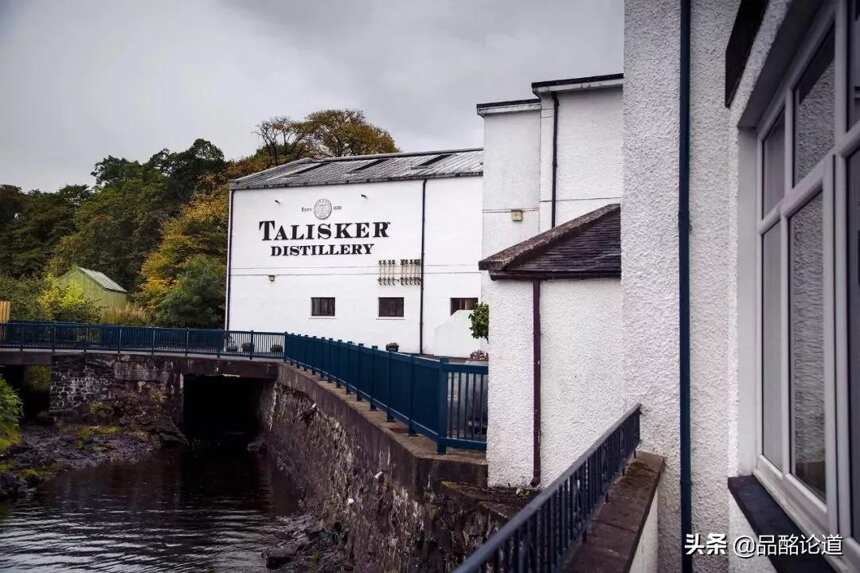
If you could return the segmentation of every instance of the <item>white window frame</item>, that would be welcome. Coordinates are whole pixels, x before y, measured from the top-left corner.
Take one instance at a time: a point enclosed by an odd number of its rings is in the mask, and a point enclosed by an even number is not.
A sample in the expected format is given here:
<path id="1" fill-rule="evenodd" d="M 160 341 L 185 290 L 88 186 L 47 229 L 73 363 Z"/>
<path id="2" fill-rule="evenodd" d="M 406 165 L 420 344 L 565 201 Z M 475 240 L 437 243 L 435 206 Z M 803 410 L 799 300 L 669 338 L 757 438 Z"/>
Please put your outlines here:
<path id="1" fill-rule="evenodd" d="M 754 474 L 805 533 L 820 535 L 837 534 L 843 536 L 844 558 L 830 559 L 837 567 L 860 571 L 860 545 L 851 529 L 851 497 L 848 357 L 847 272 L 847 206 L 848 162 L 852 154 L 860 149 L 860 121 L 847 130 L 850 0 L 840 0 L 821 9 L 758 127 L 756 171 L 757 238 L 756 245 L 756 443 L 757 461 Z M 822 194 L 822 224 L 824 267 L 824 348 L 826 497 L 822 500 L 792 475 L 789 334 L 789 233 L 791 216 L 818 194 Z M 832 26 L 834 30 L 834 146 L 798 183 L 794 184 L 794 89 L 801 75 Z M 782 471 L 763 455 L 762 419 L 763 415 L 762 312 L 762 245 L 764 233 L 778 222 L 780 226 L 781 254 L 781 359 Z M 768 213 L 763 213 L 763 141 L 782 114 L 785 128 L 784 193 L 782 200 Z"/>

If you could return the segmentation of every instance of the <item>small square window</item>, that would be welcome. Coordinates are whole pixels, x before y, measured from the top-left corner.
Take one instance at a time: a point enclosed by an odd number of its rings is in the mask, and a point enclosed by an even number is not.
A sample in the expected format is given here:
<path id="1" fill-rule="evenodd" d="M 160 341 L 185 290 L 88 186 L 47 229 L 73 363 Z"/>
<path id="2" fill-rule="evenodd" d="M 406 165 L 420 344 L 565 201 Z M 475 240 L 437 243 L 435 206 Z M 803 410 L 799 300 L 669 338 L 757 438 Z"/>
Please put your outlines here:
<path id="1" fill-rule="evenodd" d="M 335 316 L 335 297 L 311 297 L 311 316 Z"/>
<path id="2" fill-rule="evenodd" d="M 460 310 L 474 310 L 478 303 L 478 298 L 450 298 L 450 314 L 454 314 L 456 312 Z"/>
<path id="3" fill-rule="evenodd" d="M 404 317 L 404 297 L 379 297 L 378 302 L 378 317 Z"/>

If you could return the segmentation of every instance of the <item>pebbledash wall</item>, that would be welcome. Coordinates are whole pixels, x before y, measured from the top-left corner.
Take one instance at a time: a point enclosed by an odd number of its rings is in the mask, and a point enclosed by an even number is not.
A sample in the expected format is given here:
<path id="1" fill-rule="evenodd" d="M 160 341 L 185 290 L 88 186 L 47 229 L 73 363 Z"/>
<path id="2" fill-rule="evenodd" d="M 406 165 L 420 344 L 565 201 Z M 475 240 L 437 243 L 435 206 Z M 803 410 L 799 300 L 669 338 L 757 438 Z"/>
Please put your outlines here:
<path id="1" fill-rule="evenodd" d="M 755 293 L 756 195 L 755 136 L 739 127 L 742 116 L 760 103 L 750 99 L 791 1 L 769 1 L 731 105 L 726 107 L 725 53 L 740 2 L 691 2 L 690 214 L 692 487 L 693 532 L 726 534 L 729 540 L 755 534 L 727 488 L 727 477 L 753 473 L 756 455 Z M 625 4 L 624 191 L 622 230 L 624 317 L 624 379 L 626 399 L 643 403 L 642 447 L 665 456 L 666 464 L 659 490 L 660 570 L 679 570 L 682 551 L 679 478 L 678 273 L 679 44 L 680 4 L 677 0 L 628 0 Z M 767 558 L 739 559 L 729 551 L 729 556 L 696 556 L 696 572 L 774 571 Z"/>
<path id="2" fill-rule="evenodd" d="M 287 331 L 381 346 L 398 342 L 401 351 L 464 357 L 483 346 L 468 331 L 468 309 L 451 314 L 451 298 L 479 299 L 481 278 L 477 269 L 481 236 L 481 149 L 417 154 L 396 154 L 297 162 L 232 183 L 227 327 L 234 330 Z M 403 317 L 380 316 L 378 298 L 403 298 Z M 335 298 L 335 316 L 312 316 L 311 297 Z"/>

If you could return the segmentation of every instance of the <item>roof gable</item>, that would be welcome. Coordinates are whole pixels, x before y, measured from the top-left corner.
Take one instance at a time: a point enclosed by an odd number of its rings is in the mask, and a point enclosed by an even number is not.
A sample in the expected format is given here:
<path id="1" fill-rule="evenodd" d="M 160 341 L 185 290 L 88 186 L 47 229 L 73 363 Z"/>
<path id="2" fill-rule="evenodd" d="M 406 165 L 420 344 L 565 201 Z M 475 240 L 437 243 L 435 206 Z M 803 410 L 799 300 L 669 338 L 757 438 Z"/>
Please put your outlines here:
<path id="1" fill-rule="evenodd" d="M 540 279 L 621 277 L 620 220 L 620 204 L 610 204 L 560 225 L 497 253 L 479 262 L 479 269 L 488 270 L 492 279 Z"/>

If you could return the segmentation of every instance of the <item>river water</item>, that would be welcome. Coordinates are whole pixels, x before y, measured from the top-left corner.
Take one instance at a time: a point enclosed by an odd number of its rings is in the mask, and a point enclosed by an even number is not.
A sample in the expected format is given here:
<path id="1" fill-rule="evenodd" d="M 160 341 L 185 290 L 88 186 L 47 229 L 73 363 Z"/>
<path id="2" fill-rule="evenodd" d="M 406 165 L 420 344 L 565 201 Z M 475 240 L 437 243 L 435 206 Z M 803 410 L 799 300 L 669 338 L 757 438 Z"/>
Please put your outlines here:
<path id="1" fill-rule="evenodd" d="M 205 450 L 164 450 L 137 464 L 115 464 L 66 473 L 41 487 L 33 497 L 0 507 L 0 571 L 63 571 L 150 572 L 267 571 L 259 552 L 276 541 L 280 521 L 297 511 L 296 489 L 267 460 L 243 451 Z"/>

